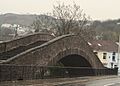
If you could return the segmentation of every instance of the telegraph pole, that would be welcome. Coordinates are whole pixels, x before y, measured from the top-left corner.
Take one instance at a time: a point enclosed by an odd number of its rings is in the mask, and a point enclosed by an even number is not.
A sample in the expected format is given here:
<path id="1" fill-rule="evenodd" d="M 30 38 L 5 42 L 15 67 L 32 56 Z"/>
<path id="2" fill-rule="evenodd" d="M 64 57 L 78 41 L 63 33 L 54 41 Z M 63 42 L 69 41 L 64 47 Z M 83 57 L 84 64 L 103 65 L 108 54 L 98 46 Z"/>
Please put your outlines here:
<path id="1" fill-rule="evenodd" d="M 118 73 L 120 73 L 120 63 L 119 65 L 120 57 L 120 36 L 119 34 L 119 38 L 118 47 L 118 57 L 117 62 L 118 60 L 117 64 L 118 62 L 117 66 L 118 64 Z"/>
<path id="2" fill-rule="evenodd" d="M 17 24 L 15 28 L 14 31 L 15 29 L 15 34 L 14 38 L 16 38 L 18 35 L 18 26 Z"/>

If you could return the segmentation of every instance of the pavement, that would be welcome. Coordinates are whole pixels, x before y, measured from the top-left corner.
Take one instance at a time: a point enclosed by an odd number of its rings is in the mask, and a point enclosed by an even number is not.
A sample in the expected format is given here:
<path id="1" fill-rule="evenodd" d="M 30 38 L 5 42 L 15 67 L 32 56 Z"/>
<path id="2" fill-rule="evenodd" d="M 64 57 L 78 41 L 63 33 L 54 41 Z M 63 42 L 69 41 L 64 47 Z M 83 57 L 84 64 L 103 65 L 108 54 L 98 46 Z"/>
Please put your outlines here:
<path id="1" fill-rule="evenodd" d="M 116 77 L 114 78 L 109 78 L 96 80 L 90 81 L 86 83 L 85 82 L 85 86 L 120 86 L 120 77 Z"/>
<path id="2" fill-rule="evenodd" d="M 50 79 L 35 80 L 30 80 L 18 81 L 14 81 L 0 82 L 0 86 L 85 86 L 85 83 L 97 80 L 112 79 L 120 77 L 118 76 L 87 76 L 89 77 L 84 77 L 70 78 L 64 78 Z"/>

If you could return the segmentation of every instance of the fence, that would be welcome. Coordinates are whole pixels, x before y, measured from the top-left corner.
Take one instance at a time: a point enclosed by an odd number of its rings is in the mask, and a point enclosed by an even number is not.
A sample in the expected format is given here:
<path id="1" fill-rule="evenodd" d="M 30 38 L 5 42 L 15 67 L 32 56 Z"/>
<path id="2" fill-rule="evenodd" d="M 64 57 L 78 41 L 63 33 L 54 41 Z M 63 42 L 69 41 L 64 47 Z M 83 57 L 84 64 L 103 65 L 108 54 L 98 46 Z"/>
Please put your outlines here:
<path id="1" fill-rule="evenodd" d="M 98 69 L 86 67 L 65 67 L 51 66 L 47 67 L 43 66 L 25 66 L 11 65 L 1 64 L 0 67 L 0 81 L 6 81 L 21 80 L 28 80 L 39 79 L 54 78 L 58 78 L 73 77 L 89 76 L 95 76 L 110 75 L 117 75 L 117 68 L 115 69 L 108 69 L 106 68 L 102 69 Z"/>

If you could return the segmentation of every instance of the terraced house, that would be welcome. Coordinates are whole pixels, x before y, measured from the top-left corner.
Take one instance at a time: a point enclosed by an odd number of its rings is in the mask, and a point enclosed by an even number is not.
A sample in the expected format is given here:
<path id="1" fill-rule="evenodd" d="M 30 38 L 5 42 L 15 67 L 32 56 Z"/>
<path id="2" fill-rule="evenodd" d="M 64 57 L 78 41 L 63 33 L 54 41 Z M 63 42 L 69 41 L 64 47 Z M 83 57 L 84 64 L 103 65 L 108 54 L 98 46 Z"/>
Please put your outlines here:
<path id="1" fill-rule="evenodd" d="M 118 44 L 116 42 L 110 41 L 99 40 L 95 40 L 91 42 L 88 42 L 89 45 L 93 48 L 94 52 L 98 57 L 105 67 L 109 68 L 113 68 L 118 67 Z"/>

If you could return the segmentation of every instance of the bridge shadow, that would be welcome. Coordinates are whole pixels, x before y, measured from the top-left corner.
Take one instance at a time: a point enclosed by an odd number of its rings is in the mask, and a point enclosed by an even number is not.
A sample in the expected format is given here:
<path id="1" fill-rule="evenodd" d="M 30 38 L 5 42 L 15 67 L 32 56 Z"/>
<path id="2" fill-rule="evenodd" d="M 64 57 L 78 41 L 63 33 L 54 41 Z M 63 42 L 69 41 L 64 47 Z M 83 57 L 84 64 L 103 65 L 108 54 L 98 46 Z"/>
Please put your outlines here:
<path id="1" fill-rule="evenodd" d="M 76 54 L 71 54 L 73 55 L 69 55 L 64 57 L 57 62 L 57 66 L 65 67 L 63 68 L 65 69 L 61 71 L 63 72 L 65 76 L 71 77 L 75 77 L 80 76 L 78 77 L 83 76 L 88 76 L 95 75 L 94 70 L 93 70 L 91 65 L 85 58 L 81 56 Z M 61 70 L 57 70 L 59 71 Z M 60 72 L 56 72 L 58 73 Z"/>
<path id="2" fill-rule="evenodd" d="M 92 67 L 90 63 L 83 57 L 79 55 L 75 54 L 70 55 L 66 56 L 61 59 L 60 59 L 58 63 L 62 63 L 65 67 Z"/>

